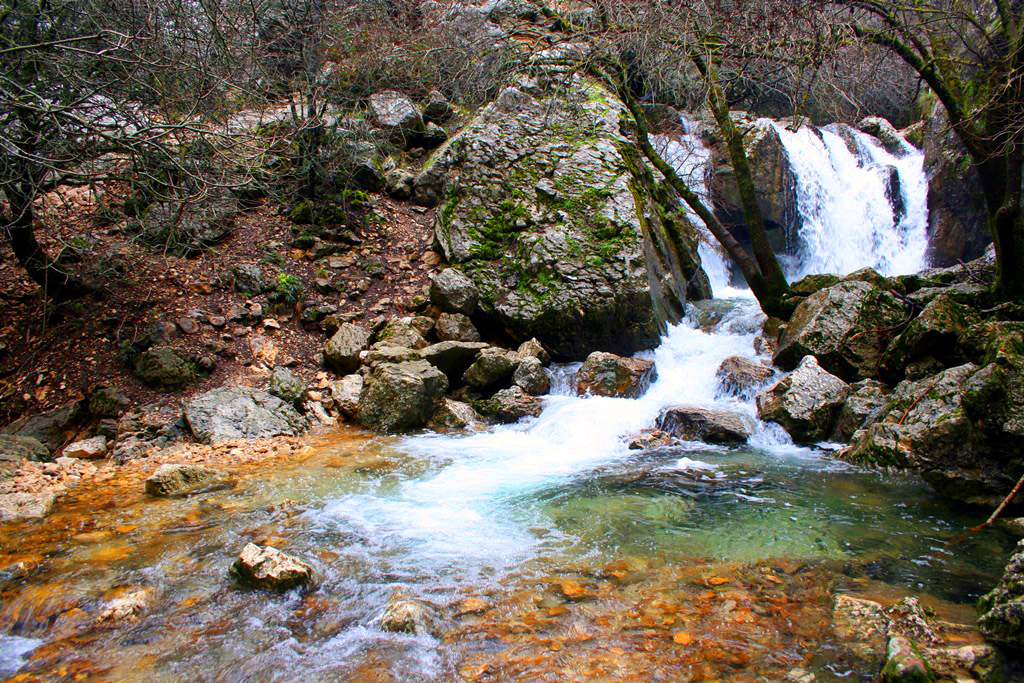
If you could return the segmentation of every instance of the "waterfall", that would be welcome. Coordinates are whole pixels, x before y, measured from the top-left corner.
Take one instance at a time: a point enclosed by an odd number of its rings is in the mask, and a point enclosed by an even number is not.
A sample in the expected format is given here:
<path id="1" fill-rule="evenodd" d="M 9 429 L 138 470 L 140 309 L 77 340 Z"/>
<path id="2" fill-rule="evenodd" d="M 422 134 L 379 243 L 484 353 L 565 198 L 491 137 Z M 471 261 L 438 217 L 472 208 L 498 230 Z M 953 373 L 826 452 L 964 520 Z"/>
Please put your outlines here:
<path id="1" fill-rule="evenodd" d="M 772 123 L 783 146 L 795 179 L 801 223 L 798 227 L 799 243 L 796 263 L 788 274 L 792 280 L 814 273 L 846 274 L 869 265 L 884 275 L 908 274 L 924 268 L 927 242 L 927 181 L 923 166 L 923 153 L 904 142 L 898 155 L 884 149 L 875 138 L 848 127 L 829 127 L 818 129 L 805 126 L 794 132 L 780 123 Z M 846 133 L 850 144 L 839 134 Z"/>

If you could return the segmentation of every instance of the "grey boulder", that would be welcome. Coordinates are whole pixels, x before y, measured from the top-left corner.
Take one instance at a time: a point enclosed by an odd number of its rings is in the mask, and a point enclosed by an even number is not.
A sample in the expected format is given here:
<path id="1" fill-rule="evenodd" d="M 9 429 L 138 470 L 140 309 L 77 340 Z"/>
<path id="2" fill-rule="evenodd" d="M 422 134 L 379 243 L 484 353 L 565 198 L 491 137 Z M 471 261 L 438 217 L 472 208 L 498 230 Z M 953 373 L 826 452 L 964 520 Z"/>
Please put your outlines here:
<path id="1" fill-rule="evenodd" d="M 198 441 L 210 444 L 232 439 L 267 438 L 283 435 L 297 435 L 306 429 L 307 423 L 294 408 L 280 399 L 264 391 L 241 387 L 230 388 L 221 387 L 199 395 L 186 402 L 184 410 L 185 421 Z"/>

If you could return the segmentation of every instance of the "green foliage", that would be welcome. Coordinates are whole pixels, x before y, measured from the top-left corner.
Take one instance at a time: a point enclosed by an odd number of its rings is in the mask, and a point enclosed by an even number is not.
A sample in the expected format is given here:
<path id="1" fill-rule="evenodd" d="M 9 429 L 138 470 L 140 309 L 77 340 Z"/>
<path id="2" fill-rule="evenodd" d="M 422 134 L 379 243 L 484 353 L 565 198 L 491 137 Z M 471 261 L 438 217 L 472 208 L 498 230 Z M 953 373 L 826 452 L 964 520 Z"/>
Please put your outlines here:
<path id="1" fill-rule="evenodd" d="M 493 260 L 501 257 L 510 239 L 523 228 L 518 227 L 519 222 L 529 222 L 529 214 L 526 208 L 512 200 L 503 200 L 498 206 L 495 212 L 470 230 L 470 234 L 478 243 L 471 248 L 471 254 L 476 258 L 486 260 Z"/>
<path id="2" fill-rule="evenodd" d="M 304 285 L 301 279 L 293 275 L 281 272 L 276 279 L 274 286 L 274 293 L 286 302 L 290 304 L 296 303 L 302 298 L 304 291 Z"/>

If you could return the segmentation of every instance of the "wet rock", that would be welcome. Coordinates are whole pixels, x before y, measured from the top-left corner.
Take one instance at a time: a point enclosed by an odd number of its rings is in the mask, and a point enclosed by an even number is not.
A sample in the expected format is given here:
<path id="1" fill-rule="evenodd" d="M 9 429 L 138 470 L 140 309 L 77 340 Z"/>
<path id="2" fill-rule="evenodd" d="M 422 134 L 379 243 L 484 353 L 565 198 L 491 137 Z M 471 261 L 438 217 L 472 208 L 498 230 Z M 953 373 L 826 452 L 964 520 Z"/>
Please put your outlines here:
<path id="1" fill-rule="evenodd" d="M 458 313 L 452 314 L 443 312 L 438 318 L 435 329 L 439 339 L 446 341 L 480 342 L 480 334 L 466 315 Z"/>
<path id="2" fill-rule="evenodd" d="M 41 443 L 52 452 L 64 445 L 77 431 L 83 416 L 80 402 L 74 401 L 52 411 L 20 418 L 3 429 L 3 434 L 8 435 L 31 438 Z"/>
<path id="3" fill-rule="evenodd" d="M 368 348 L 371 336 L 369 331 L 362 327 L 351 323 L 343 323 L 327 343 L 324 348 L 324 357 L 329 366 L 337 372 L 343 374 L 349 374 L 358 369 L 360 362 L 360 353 Z"/>
<path id="4" fill-rule="evenodd" d="M 153 590 L 143 589 L 132 592 L 110 601 L 106 607 L 97 619 L 97 623 L 111 625 L 121 625 L 137 622 L 143 613 L 148 609 L 153 598 Z"/>
<path id="5" fill-rule="evenodd" d="M 430 298 L 432 302 L 446 312 L 470 315 L 475 311 L 479 296 L 477 288 L 473 281 L 461 272 L 453 268 L 446 268 L 433 277 L 430 289 Z"/>
<path id="6" fill-rule="evenodd" d="M 886 655 L 886 660 L 880 675 L 880 683 L 931 683 L 937 679 L 917 648 L 909 639 L 900 636 L 896 636 L 889 639 Z"/>
<path id="7" fill-rule="evenodd" d="M 491 347 L 482 350 L 474 362 L 465 372 L 462 378 L 465 383 L 472 387 L 482 391 L 509 384 L 513 375 L 519 364 L 519 360 L 514 353 L 495 347 Z"/>
<path id="8" fill-rule="evenodd" d="M 925 609 L 917 597 L 907 597 L 902 599 L 886 611 L 886 615 L 890 622 L 888 633 L 892 636 L 899 636 L 907 638 L 920 645 L 939 645 L 942 640 L 929 622 Z"/>
<path id="9" fill-rule="evenodd" d="M 131 401 L 120 389 L 107 385 L 102 385 L 94 388 L 90 393 L 88 400 L 88 408 L 90 415 L 96 418 L 117 418 L 131 406 Z"/>
<path id="10" fill-rule="evenodd" d="M 420 332 L 417 325 L 413 325 L 412 318 L 403 318 L 387 322 L 375 337 L 374 346 L 384 345 L 414 349 L 421 349 L 429 345 Z"/>
<path id="11" fill-rule="evenodd" d="M 17 492 L 13 493 L 0 494 L 0 522 L 10 522 L 23 520 L 40 519 L 49 514 L 56 500 L 56 494 L 52 492 L 40 492 L 36 493 L 24 492 Z"/>
<path id="12" fill-rule="evenodd" d="M 396 144 L 403 144 L 409 141 L 423 130 L 423 120 L 417 108 L 409 98 L 396 91 L 383 91 L 370 96 L 368 101 L 369 113 L 372 122 L 387 132 L 391 141 Z"/>
<path id="13" fill-rule="evenodd" d="M 212 489 L 224 486 L 228 481 L 228 477 L 219 471 L 204 466 L 183 464 L 163 464 L 149 477 L 144 482 L 146 493 L 154 496 L 163 497 L 180 496 Z"/>
<path id="14" fill-rule="evenodd" d="M 849 394 L 838 414 L 831 438 L 840 442 L 849 441 L 856 432 L 871 422 L 874 418 L 885 406 L 889 399 L 889 389 L 883 384 L 875 380 L 863 380 L 849 386 Z"/>
<path id="15" fill-rule="evenodd" d="M 806 356 L 791 374 L 757 396 L 758 415 L 763 420 L 779 423 L 796 441 L 813 442 L 826 438 L 832 433 L 836 418 L 849 392 L 849 386 L 840 379 L 821 368 L 815 356 Z"/>
<path id="16" fill-rule="evenodd" d="M 676 439 L 669 433 L 656 429 L 647 429 L 630 437 L 628 448 L 632 450 L 646 450 L 671 446 L 676 443 Z"/>
<path id="17" fill-rule="evenodd" d="M 650 360 L 638 358 L 627 358 L 604 352 L 594 352 L 589 355 L 578 371 L 576 378 L 577 394 L 582 395 L 590 395 L 627 398 L 637 398 L 645 392 L 656 376 L 655 363 Z"/>
<path id="18" fill-rule="evenodd" d="M 721 392 L 727 395 L 749 397 L 775 373 L 772 368 L 761 363 L 741 356 L 731 356 L 721 363 L 716 373 Z"/>
<path id="19" fill-rule="evenodd" d="M 359 400 L 358 419 L 364 426 L 381 431 L 394 432 L 421 428 L 430 419 L 448 388 L 448 381 L 445 374 L 424 360 L 393 364 L 383 364 L 375 368 L 365 380 L 364 388 Z"/>
<path id="20" fill-rule="evenodd" d="M 313 567 L 299 559 L 284 553 L 274 548 L 249 543 L 243 549 L 239 557 L 230 567 L 230 574 L 242 584 L 256 588 L 278 591 L 286 591 L 294 588 L 309 587 L 316 583 L 316 575 Z"/>
<path id="21" fill-rule="evenodd" d="M 526 393 L 523 389 L 515 386 L 496 392 L 490 399 L 475 401 L 474 406 L 478 412 L 486 417 L 491 418 L 501 423 L 513 423 L 525 417 L 538 417 L 543 410 L 543 400 Z"/>
<path id="22" fill-rule="evenodd" d="M 529 356 L 521 359 L 513 375 L 513 384 L 520 387 L 529 394 L 536 396 L 547 394 L 550 390 L 550 379 L 545 371 L 542 362 L 535 357 Z"/>
<path id="23" fill-rule="evenodd" d="M 1024 538 L 1024 517 L 1018 517 L 1014 518 L 1004 518 L 998 520 L 999 526 L 1008 532 L 1019 538 Z"/>
<path id="24" fill-rule="evenodd" d="M 108 444 L 106 436 L 95 436 L 90 438 L 72 443 L 65 447 L 63 451 L 63 456 L 67 457 L 85 459 L 96 459 L 105 457 L 108 451 Z"/>
<path id="25" fill-rule="evenodd" d="M 284 367 L 276 367 L 271 374 L 269 385 L 269 393 L 296 407 L 305 399 L 306 389 L 305 382 L 289 369 Z"/>
<path id="26" fill-rule="evenodd" d="M 878 366 L 891 330 L 897 329 L 908 318 L 905 306 L 886 291 L 861 280 L 848 280 L 820 290 L 810 296 L 797 306 L 780 339 L 780 347 L 774 358 L 775 364 L 787 370 L 794 369 L 805 356 L 814 355 L 822 368 L 846 381 L 878 377 Z"/>
<path id="27" fill-rule="evenodd" d="M 708 443 L 728 445 L 744 444 L 754 431 L 754 422 L 747 416 L 729 411 L 693 406 L 675 406 L 666 409 L 658 418 L 657 428 L 683 441 L 702 441 Z"/>
<path id="28" fill-rule="evenodd" d="M 981 598 L 978 604 L 979 619 L 978 624 L 981 631 L 988 640 L 1019 650 L 1024 650 L 1024 539 L 1018 544 L 999 582 L 994 589 Z"/>
<path id="29" fill-rule="evenodd" d="M 522 343 L 517 350 L 517 354 L 521 357 L 532 357 L 537 359 L 545 366 L 549 365 L 551 361 L 550 356 L 541 343 L 535 338 Z"/>
<path id="30" fill-rule="evenodd" d="M 454 431 L 466 429 L 475 429 L 483 425 L 483 419 L 472 406 L 467 403 L 447 398 L 443 398 L 426 427 L 436 431 Z"/>
<path id="31" fill-rule="evenodd" d="M 184 419 L 197 440 L 203 443 L 216 443 L 230 439 L 267 438 L 283 435 L 298 435 L 307 428 L 306 422 L 292 406 L 264 391 L 241 387 L 221 387 L 199 395 L 186 402 L 184 410 Z"/>
<path id="32" fill-rule="evenodd" d="M 355 418 L 358 413 L 358 403 L 364 387 L 364 380 L 361 374 L 351 374 L 330 383 L 329 387 L 333 401 L 340 412 L 348 417 Z"/>
<path id="33" fill-rule="evenodd" d="M 843 646 L 861 659 L 869 661 L 880 660 L 887 642 L 889 622 L 882 605 L 876 602 L 847 595 L 837 595 L 835 601 L 833 611 L 833 630 Z"/>
<path id="34" fill-rule="evenodd" d="M 445 341 L 419 350 L 419 355 L 444 373 L 448 377 L 450 384 L 455 384 L 475 361 L 483 349 L 489 348 L 489 344 L 478 342 L 465 342 Z"/>
<path id="35" fill-rule="evenodd" d="M 193 383 L 197 378 L 195 366 L 184 352 L 168 347 L 155 347 L 144 352 L 136 359 L 133 369 L 134 373 L 143 383 L 153 388 L 165 391 L 174 391 L 182 389 Z"/>
<path id="36" fill-rule="evenodd" d="M 427 605 L 419 601 L 408 599 L 399 599 L 391 601 L 385 610 L 376 620 L 381 630 L 394 633 L 406 633 L 423 635 L 435 633 L 438 619 L 436 613 Z"/>

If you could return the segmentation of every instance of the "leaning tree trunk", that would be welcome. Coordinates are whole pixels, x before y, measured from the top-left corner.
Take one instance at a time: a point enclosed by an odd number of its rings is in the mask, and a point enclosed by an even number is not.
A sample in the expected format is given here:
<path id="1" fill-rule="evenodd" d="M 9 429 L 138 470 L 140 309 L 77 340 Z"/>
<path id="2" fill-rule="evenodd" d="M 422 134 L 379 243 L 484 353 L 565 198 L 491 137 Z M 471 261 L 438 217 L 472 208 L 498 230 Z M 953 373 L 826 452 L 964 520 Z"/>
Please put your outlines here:
<path id="1" fill-rule="evenodd" d="M 89 289 L 80 281 L 58 267 L 52 262 L 37 241 L 34 230 L 34 213 L 32 203 L 32 192 L 9 193 L 9 203 L 10 219 L 5 226 L 11 248 L 18 262 L 33 281 L 39 285 L 45 293 L 56 301 L 65 301 L 80 297 L 88 293 Z"/>

